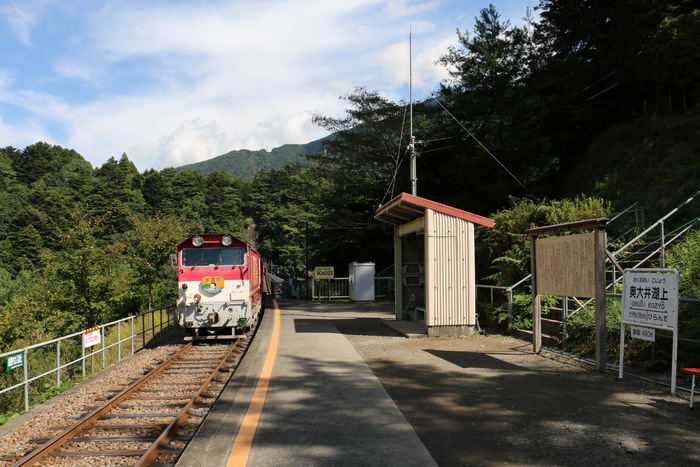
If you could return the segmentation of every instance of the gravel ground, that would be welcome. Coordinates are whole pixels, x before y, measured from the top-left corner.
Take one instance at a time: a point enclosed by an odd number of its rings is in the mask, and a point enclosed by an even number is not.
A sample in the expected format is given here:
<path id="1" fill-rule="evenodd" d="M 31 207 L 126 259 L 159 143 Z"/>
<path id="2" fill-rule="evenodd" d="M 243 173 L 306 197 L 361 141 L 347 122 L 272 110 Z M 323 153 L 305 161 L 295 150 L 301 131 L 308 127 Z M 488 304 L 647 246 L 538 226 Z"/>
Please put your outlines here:
<path id="1" fill-rule="evenodd" d="M 671 395 L 668 387 L 631 377 L 620 380 L 613 372 L 597 373 L 589 366 L 555 354 L 533 355 L 530 343 L 512 338 L 496 336 L 464 338 L 410 339 L 399 336 L 376 317 L 360 318 L 338 315 L 334 322 L 368 363 L 438 463 L 443 466 L 512 464 L 517 465 L 700 465 L 700 409 L 688 409 L 688 394 Z"/>
<path id="2" fill-rule="evenodd" d="M 29 412 L 0 427 L 0 456 L 21 456 L 37 446 L 28 441 L 34 439 L 51 438 L 75 422 L 66 417 L 85 412 L 87 407 L 94 407 L 98 398 L 103 397 L 108 390 L 120 390 L 181 348 L 181 345 L 167 345 L 143 350 L 128 358 L 58 396 L 34 408 Z M 10 465 L 13 463 L 0 460 L 0 466 Z M 70 460 L 65 460 L 66 465 L 72 465 Z M 108 463 L 116 462 L 113 457 Z"/>

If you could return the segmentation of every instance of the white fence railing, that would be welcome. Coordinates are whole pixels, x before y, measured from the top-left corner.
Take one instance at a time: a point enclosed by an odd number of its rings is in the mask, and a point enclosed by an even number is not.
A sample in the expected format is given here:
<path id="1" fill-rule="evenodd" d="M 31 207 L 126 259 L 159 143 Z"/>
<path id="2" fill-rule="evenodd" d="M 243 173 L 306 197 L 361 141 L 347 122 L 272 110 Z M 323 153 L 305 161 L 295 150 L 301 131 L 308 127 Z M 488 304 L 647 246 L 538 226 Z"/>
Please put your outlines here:
<path id="1" fill-rule="evenodd" d="M 311 300 L 319 300 L 350 299 L 349 278 L 335 278 L 333 279 L 320 279 L 322 280 L 311 279 Z M 375 292 L 375 299 L 380 298 L 389 298 L 393 299 L 394 293 L 394 278 L 387 276 L 385 277 L 375 276 L 374 280 Z"/>
<path id="2" fill-rule="evenodd" d="M 311 296 L 312 300 L 322 300 L 345 299 L 349 299 L 349 278 L 335 278 L 333 279 L 323 279 L 319 280 L 313 279 L 311 281 Z"/>
<path id="3" fill-rule="evenodd" d="M 100 359 L 98 371 L 121 360 L 125 356 L 129 356 L 141 349 L 160 332 L 176 322 L 171 306 L 120 319 L 94 328 L 92 332 L 99 332 L 100 343 L 94 346 L 86 346 L 83 336 L 87 333 L 83 331 L 0 354 L 0 396 L 14 390 L 23 390 L 24 412 L 28 412 L 30 405 L 30 391 L 32 383 L 55 374 L 55 385 L 60 388 L 62 381 L 62 374 L 72 369 L 71 375 L 79 374 L 83 377 L 95 373 L 95 356 Z M 0 410 L 4 413 L 19 409 L 4 403 Z M 19 378 L 16 372 L 21 367 L 22 373 Z M 86 367 L 90 358 L 90 372 Z M 81 365 L 81 371 L 76 370 L 76 365 Z M 18 362 L 16 367 L 10 362 Z M 56 362 L 47 365 L 49 361 Z M 125 345 L 127 350 L 123 352 Z"/>

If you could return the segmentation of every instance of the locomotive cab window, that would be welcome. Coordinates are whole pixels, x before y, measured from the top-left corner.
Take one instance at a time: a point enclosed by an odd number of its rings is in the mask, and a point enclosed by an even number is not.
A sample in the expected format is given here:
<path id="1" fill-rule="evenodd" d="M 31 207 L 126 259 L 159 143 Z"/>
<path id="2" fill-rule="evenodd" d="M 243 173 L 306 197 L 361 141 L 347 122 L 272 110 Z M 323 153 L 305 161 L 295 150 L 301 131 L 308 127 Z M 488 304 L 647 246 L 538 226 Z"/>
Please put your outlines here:
<path id="1" fill-rule="evenodd" d="M 245 249 L 237 247 L 235 248 L 188 248 L 182 250 L 182 267 L 207 267 L 230 266 L 242 266 L 244 263 L 244 257 Z"/>

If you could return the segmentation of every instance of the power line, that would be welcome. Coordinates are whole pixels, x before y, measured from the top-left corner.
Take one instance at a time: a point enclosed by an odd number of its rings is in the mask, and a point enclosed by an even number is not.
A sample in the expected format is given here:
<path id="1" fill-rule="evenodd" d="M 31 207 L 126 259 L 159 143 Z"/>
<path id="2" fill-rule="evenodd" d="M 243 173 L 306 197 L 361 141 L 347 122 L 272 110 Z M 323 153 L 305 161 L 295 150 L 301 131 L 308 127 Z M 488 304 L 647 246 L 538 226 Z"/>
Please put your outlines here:
<path id="1" fill-rule="evenodd" d="M 388 194 L 391 193 L 391 197 L 388 199 L 392 199 L 395 186 L 396 178 L 401 165 L 402 165 L 403 159 L 401 155 L 401 145 L 400 143 L 402 139 L 405 126 L 406 112 L 408 105 L 404 105 L 404 112 L 403 119 L 399 139 L 399 146 L 397 152 L 397 156 L 395 160 L 395 170 L 386 192 L 380 204 L 380 206 L 384 204 Z"/>
<path id="2" fill-rule="evenodd" d="M 480 140 L 454 116 L 439 100 L 434 97 L 432 97 L 448 115 L 452 117 L 459 126 L 463 129 L 494 159 L 515 181 L 529 194 L 534 197 L 534 196 L 521 181 L 502 164 Z"/>

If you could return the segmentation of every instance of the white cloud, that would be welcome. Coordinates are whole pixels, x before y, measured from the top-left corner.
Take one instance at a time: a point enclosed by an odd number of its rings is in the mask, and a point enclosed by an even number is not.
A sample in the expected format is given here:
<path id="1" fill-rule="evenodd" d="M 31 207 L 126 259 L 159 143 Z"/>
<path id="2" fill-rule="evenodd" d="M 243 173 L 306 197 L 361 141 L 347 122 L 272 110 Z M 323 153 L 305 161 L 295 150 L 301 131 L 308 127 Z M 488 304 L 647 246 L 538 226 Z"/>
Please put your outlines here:
<path id="1" fill-rule="evenodd" d="M 46 129 L 42 127 L 40 122 L 35 119 L 24 120 L 16 124 L 10 124 L 6 122 L 0 116 L 0 141 L 11 142 L 7 144 L 2 144 L 2 147 L 13 146 L 18 149 L 22 149 L 29 145 L 33 144 L 39 141 L 44 141 L 53 144 L 58 144 L 47 137 Z"/>
<path id="2" fill-rule="evenodd" d="M 22 137 L 31 136 L 73 148 L 96 166 L 125 152 L 140 170 L 184 164 L 213 157 L 234 149 L 269 149 L 288 143 L 305 143 L 324 136 L 325 132 L 311 123 L 312 114 L 341 116 L 347 103 L 339 98 L 361 85 L 396 100 L 407 98 L 408 72 L 408 31 L 413 30 L 413 65 L 414 95 L 433 91 L 448 72 L 434 63 L 455 40 L 455 27 L 464 27 L 444 0 L 362 0 L 341 2 L 322 0 L 212 0 L 205 2 L 170 0 L 96 2 L 89 0 L 58 2 L 54 0 L 14 0 L 0 10 L 24 44 L 36 43 L 26 61 L 45 68 L 21 68 L 21 61 L 3 64 L 5 71 L 0 70 L 0 103 L 20 109 L 28 123 Z M 14 127 L 0 123 L 0 136 L 5 144 L 18 145 Z"/>
<path id="3" fill-rule="evenodd" d="M 220 154 L 226 152 L 225 145 L 226 136 L 218 128 L 215 121 L 204 122 L 199 119 L 195 119 L 183 123 L 168 135 L 162 138 L 158 146 L 158 152 L 162 152 L 168 166 L 179 166 L 184 164 L 206 160 L 211 158 L 213 154 Z"/>
<path id="4" fill-rule="evenodd" d="M 54 66 L 54 71 L 59 75 L 63 77 L 77 79 L 87 81 L 92 81 L 99 73 L 95 66 L 87 63 L 76 60 L 63 58 L 58 61 Z"/>
<path id="5" fill-rule="evenodd" d="M 14 32 L 18 40 L 27 46 L 31 45 L 31 39 L 32 29 L 37 23 L 44 12 L 55 0 L 18 0 L 16 1 L 9 1 L 0 7 L 0 14 L 9 25 L 10 29 Z"/>
<path id="6" fill-rule="evenodd" d="M 413 2 L 410 0 L 389 0 L 383 10 L 384 12 L 393 17 L 404 17 L 416 15 L 436 8 L 441 4 L 437 1 L 417 2 Z"/>
<path id="7" fill-rule="evenodd" d="M 409 44 L 407 40 L 389 45 L 378 53 L 374 61 L 377 66 L 381 67 L 390 85 L 396 87 L 408 83 L 410 75 L 412 74 L 414 88 L 424 88 L 430 91 L 435 90 L 440 82 L 449 77 L 446 68 L 435 63 L 441 56 L 445 54 L 449 46 L 455 44 L 455 39 L 451 37 L 446 37 L 436 41 L 433 39 L 427 47 L 419 48 L 413 48 L 412 54 L 409 53 Z"/>

